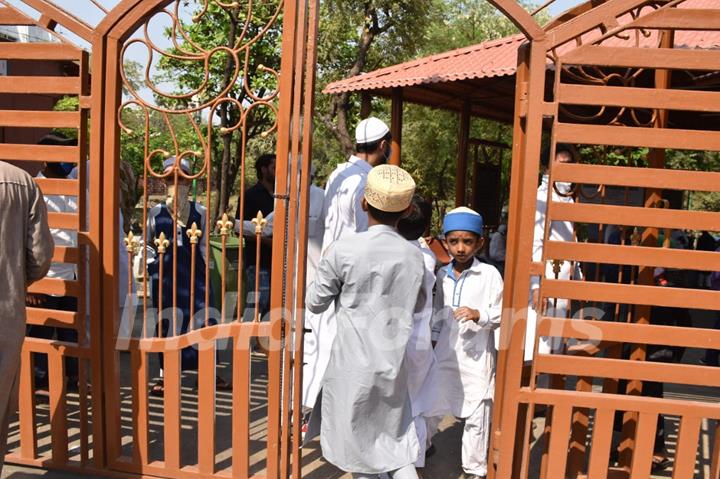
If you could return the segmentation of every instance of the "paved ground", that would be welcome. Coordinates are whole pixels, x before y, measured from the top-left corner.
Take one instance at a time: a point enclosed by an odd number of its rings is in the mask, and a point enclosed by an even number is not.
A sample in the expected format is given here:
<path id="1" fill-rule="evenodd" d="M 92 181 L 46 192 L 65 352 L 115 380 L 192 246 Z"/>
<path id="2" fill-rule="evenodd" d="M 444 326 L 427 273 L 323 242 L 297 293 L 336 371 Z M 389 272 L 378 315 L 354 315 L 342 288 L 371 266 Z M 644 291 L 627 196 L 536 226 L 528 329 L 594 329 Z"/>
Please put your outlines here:
<path id="1" fill-rule="evenodd" d="M 265 462 L 266 428 L 267 367 L 263 355 L 254 355 L 252 360 L 253 382 L 251 394 L 251 425 L 250 458 L 252 473 L 261 473 Z M 462 432 L 462 424 L 452 418 L 446 418 L 434 440 L 437 451 L 428 461 L 426 468 L 421 472 L 424 479 L 462 479 L 460 465 L 460 439 Z M 185 377 L 183 384 L 183 462 L 191 464 L 197 459 L 196 413 L 197 397 L 193 387 L 195 377 Z M 231 402 L 229 393 L 223 392 L 217 395 L 216 418 L 218 429 L 217 463 L 220 469 L 228 467 L 230 454 L 230 432 Z M 318 443 L 314 442 L 303 449 L 303 474 L 306 479 L 349 479 L 350 477 L 323 461 Z M 708 478 L 714 425 L 705 421 L 702 426 L 699 442 L 698 467 L 695 475 L 696 479 Z M 668 385 L 664 394 L 668 397 L 717 402 L 720 397 L 720 388 L 705 388 Z M 163 407 L 161 399 L 151 399 L 151 414 L 150 455 L 155 458 L 162 458 L 162 417 Z M 70 479 L 76 475 L 5 465 L 1 479 L 27 479 L 39 477 Z M 125 435 L 123 443 L 129 455 L 132 424 L 129 420 L 131 394 L 128 379 L 121 380 L 124 385 L 122 393 L 122 415 Z M 47 440 L 47 406 L 38 405 L 39 440 L 38 449 L 41 454 L 49 454 L 49 444 Z M 677 435 L 677 419 L 669 416 L 666 420 L 667 449 L 670 458 L 674 454 Z M 697 313 L 692 315 L 695 326 L 710 327 L 712 316 Z M 69 414 L 70 438 L 77 432 L 74 420 L 78 403 L 71 400 Z M 698 350 L 686 350 L 683 362 L 696 364 L 703 352 Z M 541 440 L 536 440 L 533 446 L 532 458 L 538 458 L 543 448 Z M 536 419 L 534 426 L 534 437 L 538 438 L 543 429 L 543 419 Z M 10 447 L 17 447 L 17 427 L 11 427 Z M 670 478 L 673 474 L 668 470 L 652 477 L 659 478 Z M 533 468 L 531 477 L 537 477 L 537 468 Z M 221 366 L 220 373 L 229 376 Z"/>

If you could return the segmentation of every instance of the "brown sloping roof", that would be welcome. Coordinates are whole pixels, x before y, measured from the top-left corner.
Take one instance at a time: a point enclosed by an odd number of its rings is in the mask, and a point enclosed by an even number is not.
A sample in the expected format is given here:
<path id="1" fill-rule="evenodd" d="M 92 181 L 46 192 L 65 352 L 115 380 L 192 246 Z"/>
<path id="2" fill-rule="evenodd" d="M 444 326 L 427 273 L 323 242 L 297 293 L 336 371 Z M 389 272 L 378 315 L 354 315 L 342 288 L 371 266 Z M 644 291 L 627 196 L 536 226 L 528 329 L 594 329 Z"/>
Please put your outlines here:
<path id="1" fill-rule="evenodd" d="M 449 51 L 366 73 L 344 80 L 331 83 L 323 91 L 330 94 L 356 91 L 413 86 L 425 83 L 435 83 L 513 75 L 516 69 L 518 48 L 526 40 L 523 35 L 519 34 L 497 40 L 488 41 L 472 46 Z"/>
<path id="2" fill-rule="evenodd" d="M 514 83 L 512 78 L 516 71 L 518 49 L 526 39 L 519 34 L 410 61 L 328 84 L 324 90 L 327 95 L 348 92 L 371 91 L 376 95 L 389 96 L 394 88 L 403 88 L 404 97 L 407 101 L 455 110 L 461 109 L 464 101 L 473 102 L 474 115 L 509 121 L 508 109 L 512 110 Z M 720 48 L 720 31 L 677 31 L 675 39 L 675 48 L 692 48 L 711 49 Z M 720 0 L 687 0 L 677 8 L 708 9 L 720 9 Z M 606 40 L 602 43 L 609 46 L 634 46 L 635 34 L 629 34 L 626 39 L 615 37 Z M 640 35 L 640 47 L 649 47 L 657 46 L 657 32 L 648 36 Z M 588 43 L 601 36 L 598 29 L 583 35 L 583 42 Z M 634 21 L 630 14 L 618 20 L 622 24 Z M 564 50 L 574 48 L 570 43 L 558 49 L 558 53 L 562 54 Z"/>

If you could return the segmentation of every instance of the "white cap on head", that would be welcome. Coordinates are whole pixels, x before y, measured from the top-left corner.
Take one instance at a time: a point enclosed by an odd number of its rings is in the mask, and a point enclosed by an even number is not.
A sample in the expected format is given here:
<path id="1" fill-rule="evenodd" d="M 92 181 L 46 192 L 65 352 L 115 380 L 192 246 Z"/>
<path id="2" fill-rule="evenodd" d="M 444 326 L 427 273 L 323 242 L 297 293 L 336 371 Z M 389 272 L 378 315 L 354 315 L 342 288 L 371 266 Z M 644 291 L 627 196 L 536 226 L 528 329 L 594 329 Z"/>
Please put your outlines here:
<path id="1" fill-rule="evenodd" d="M 386 136 L 390 131 L 387 125 L 380 119 L 374 117 L 370 117 L 363 120 L 356 126 L 356 143 L 359 144 L 371 143 L 379 140 Z"/>
<path id="2" fill-rule="evenodd" d="M 410 205 L 416 186 L 415 182 L 410 174 L 398 166 L 385 164 L 374 167 L 369 173 L 367 178 L 364 195 L 367 202 L 373 207 L 386 212 L 400 212 L 406 209 Z"/>
<path id="3" fill-rule="evenodd" d="M 163 161 L 163 171 L 166 172 L 169 168 L 174 167 L 177 160 L 175 156 L 172 156 Z M 179 165 L 180 169 L 187 175 L 191 175 L 190 168 L 190 162 L 186 159 L 182 159 Z"/>

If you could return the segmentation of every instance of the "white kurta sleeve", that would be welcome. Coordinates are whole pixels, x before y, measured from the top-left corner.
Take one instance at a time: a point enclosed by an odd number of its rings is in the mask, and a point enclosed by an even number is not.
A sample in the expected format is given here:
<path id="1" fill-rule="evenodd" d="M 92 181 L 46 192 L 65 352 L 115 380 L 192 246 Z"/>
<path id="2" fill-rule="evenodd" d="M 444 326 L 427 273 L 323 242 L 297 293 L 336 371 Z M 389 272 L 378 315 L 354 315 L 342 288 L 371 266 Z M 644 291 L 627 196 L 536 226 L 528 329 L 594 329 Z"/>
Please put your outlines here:
<path id="1" fill-rule="evenodd" d="M 502 312 L 503 280 L 498 272 L 492 271 L 490 280 L 488 282 L 488 301 L 486 309 L 480 309 L 480 318 L 477 323 L 472 324 L 470 329 L 496 329 L 500 324 Z"/>
<path id="2" fill-rule="evenodd" d="M 355 224 L 355 232 L 363 232 L 368 230 L 368 214 L 362 208 L 362 200 L 364 196 L 365 185 L 363 181 L 360 181 L 354 191 L 352 201 L 352 206 Z"/>
<path id="3" fill-rule="evenodd" d="M 330 248 L 320 262 L 317 269 L 314 280 L 308 287 L 306 298 L 306 306 L 308 310 L 315 314 L 319 314 L 328 309 L 340 292 L 342 284 L 341 278 L 336 267 L 336 260 L 337 256 L 335 248 Z"/>

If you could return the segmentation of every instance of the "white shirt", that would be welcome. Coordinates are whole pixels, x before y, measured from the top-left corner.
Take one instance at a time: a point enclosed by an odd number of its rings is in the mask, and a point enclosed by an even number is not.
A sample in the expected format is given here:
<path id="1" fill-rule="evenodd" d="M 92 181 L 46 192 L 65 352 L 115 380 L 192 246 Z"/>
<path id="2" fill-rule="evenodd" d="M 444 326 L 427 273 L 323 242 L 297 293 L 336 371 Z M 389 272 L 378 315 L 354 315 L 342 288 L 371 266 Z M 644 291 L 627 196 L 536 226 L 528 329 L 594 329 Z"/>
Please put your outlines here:
<path id="1" fill-rule="evenodd" d="M 370 164 L 355 156 L 351 156 L 346 163 L 339 164 L 330 176 L 327 182 L 323 207 L 323 211 L 325 219 L 325 228 L 322 246 L 323 253 L 333 242 L 349 234 L 366 231 L 368 227 L 368 220 L 367 213 L 362 210 L 361 203 L 368 174 L 372 168 Z"/>
<path id="2" fill-rule="evenodd" d="M 311 184 L 309 193 L 308 226 L 307 267 L 306 276 L 309 283 L 314 277 L 315 271 L 319 262 L 322 249 L 323 239 L 325 228 L 324 203 L 325 192 L 323 189 Z"/>
<path id="3" fill-rule="evenodd" d="M 77 197 L 65 195 L 44 195 L 46 205 L 48 213 L 78 213 Z M 69 263 L 59 263 L 53 262 L 49 271 L 46 277 L 54 279 L 71 280 L 76 279 L 76 265 Z M 73 247 L 77 246 L 77 232 L 73 230 L 69 230 L 54 228 L 50 229 L 55 245 L 61 247 Z M 46 178 L 42 173 L 38 173 L 36 178 Z"/>
<path id="4" fill-rule="evenodd" d="M 413 416 L 422 415 L 425 402 L 421 397 L 422 389 L 432 366 L 434 362 L 434 355 L 431 342 L 431 322 L 433 314 L 433 290 L 436 278 L 435 273 L 436 258 L 433 252 L 422 242 L 416 240 L 409 242 L 418 248 L 423 254 L 425 272 L 423 283 L 425 302 L 420 310 L 413 315 L 413 328 L 407 348 L 406 357 L 409 365 L 408 370 L 408 390 L 412 402 Z"/>
<path id="5" fill-rule="evenodd" d="M 492 398 L 494 393 L 495 361 L 494 331 L 500 324 L 502 305 L 503 280 L 495 267 L 475 259 L 472 265 L 457 278 L 452 268 L 452 262 L 437 273 L 435 308 L 433 319 L 433 339 L 437 341 L 435 349 L 436 367 L 432 369 L 427 385 L 444 396 L 437 402 L 434 408 L 430 408 L 426 415 L 452 414 L 457 417 L 468 417 L 477 407 L 481 401 Z M 453 316 L 453 311 L 460 307 L 466 307 L 478 310 L 481 316 L 478 321 L 458 321 Z"/>
<path id="6" fill-rule="evenodd" d="M 548 205 L 547 204 L 548 199 L 549 177 L 545 173 L 537 190 L 535 222 L 533 244 L 533 253 L 532 260 L 535 262 L 542 262 L 545 226 Z M 569 221 L 553 221 L 550 227 L 548 237 L 548 241 L 575 241 L 573 222 Z M 556 203 L 574 203 L 572 196 L 561 196 L 553 187 L 552 192 L 552 201 Z M 560 278 L 569 279 L 572 266 L 571 262 L 565 261 L 562 266 L 563 270 L 560 275 Z M 552 263 L 549 262 L 546 266 L 546 277 L 553 278 L 552 269 Z M 531 281 L 531 288 L 536 289 L 540 286 L 536 276 Z M 562 190 L 568 187 L 562 183 L 556 183 L 557 187 Z"/>

